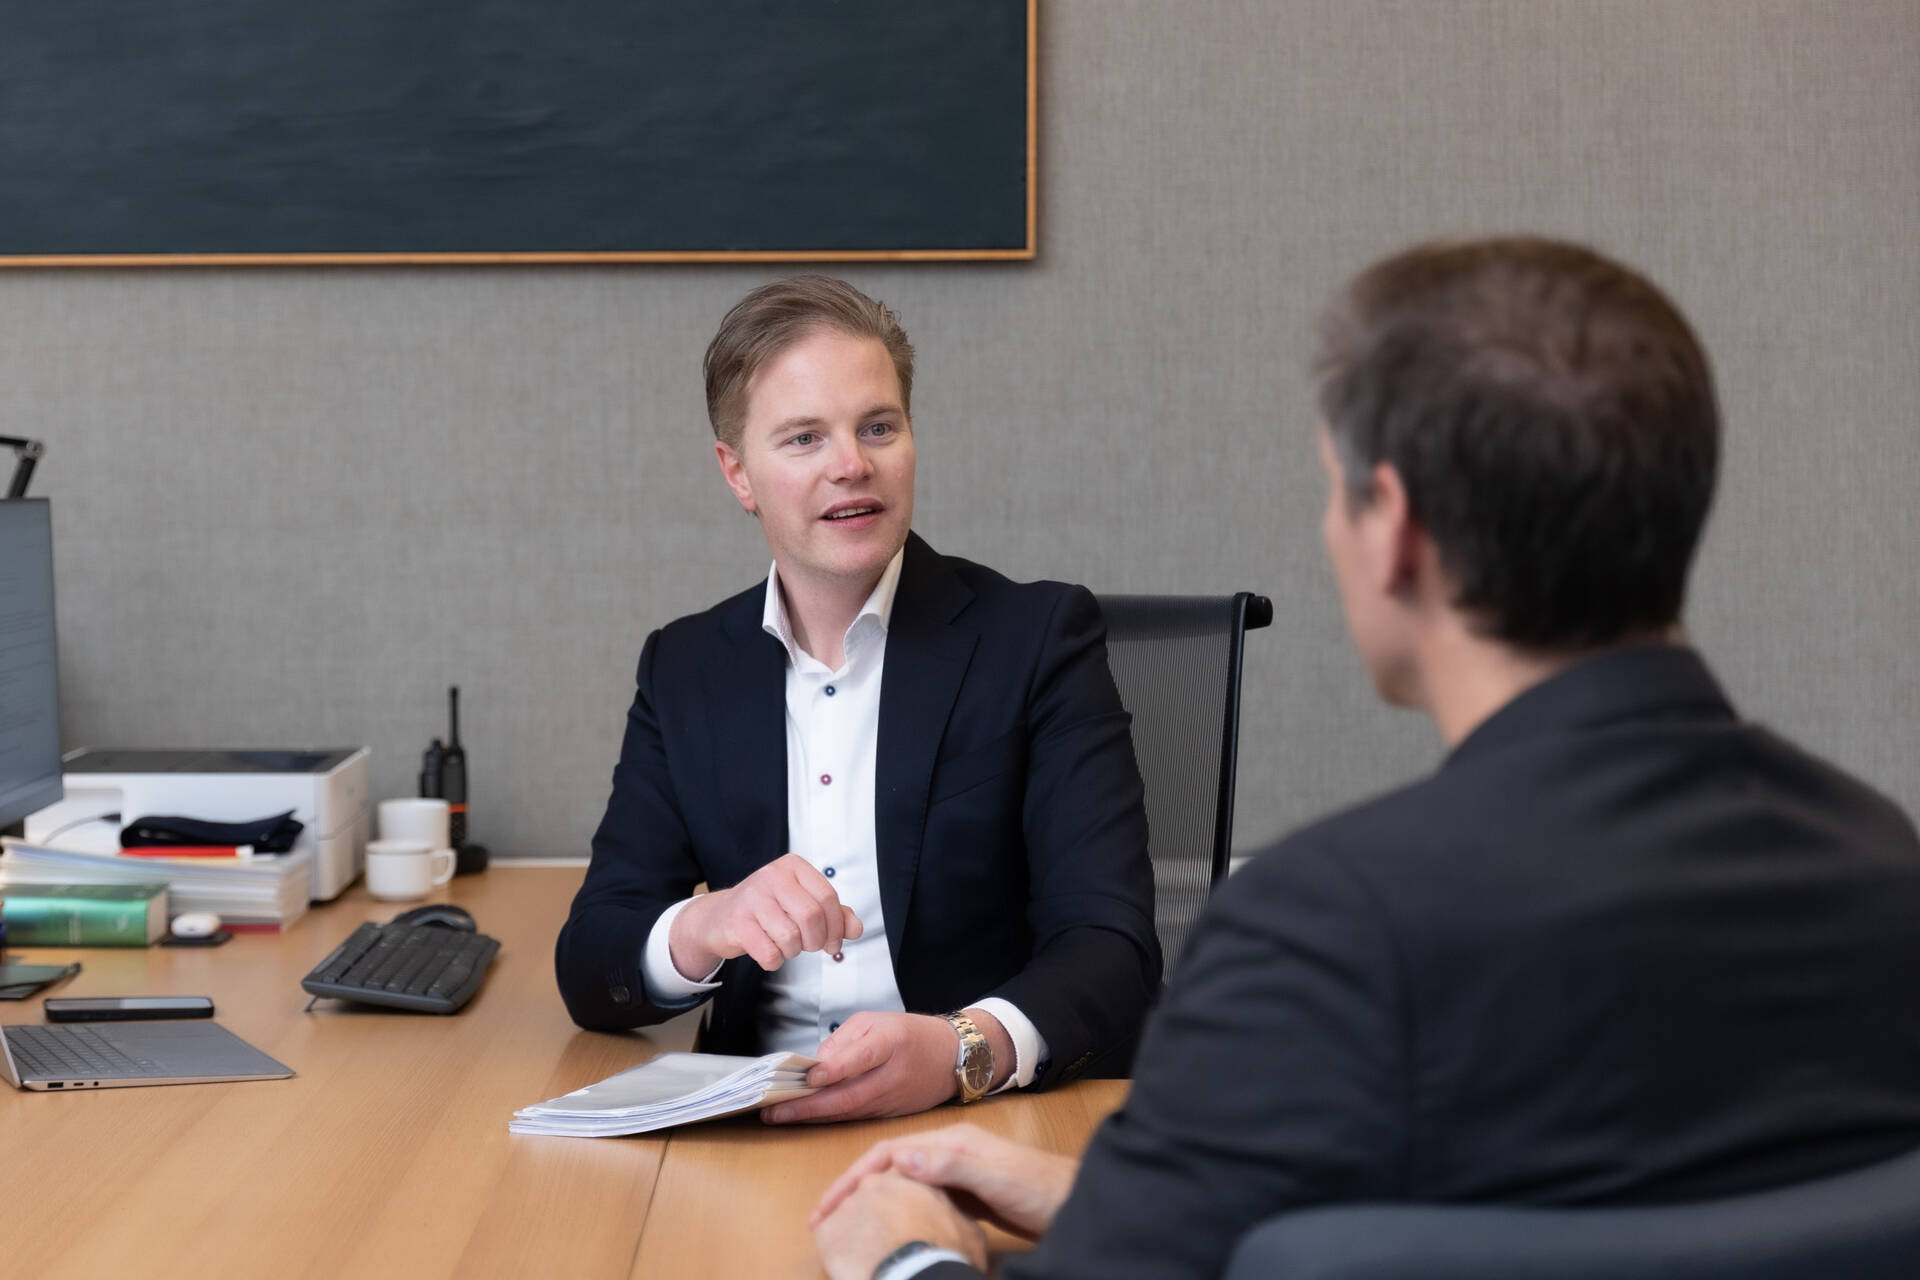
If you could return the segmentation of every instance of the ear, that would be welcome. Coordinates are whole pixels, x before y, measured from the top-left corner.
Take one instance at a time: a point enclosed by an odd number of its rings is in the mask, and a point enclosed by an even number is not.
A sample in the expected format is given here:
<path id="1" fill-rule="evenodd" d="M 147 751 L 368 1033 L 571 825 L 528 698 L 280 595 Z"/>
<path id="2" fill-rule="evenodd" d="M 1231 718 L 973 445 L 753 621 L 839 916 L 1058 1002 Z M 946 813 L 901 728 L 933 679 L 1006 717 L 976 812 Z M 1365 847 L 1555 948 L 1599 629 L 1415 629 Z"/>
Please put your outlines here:
<path id="1" fill-rule="evenodd" d="M 723 441 L 716 440 L 714 446 L 716 458 L 724 479 L 743 509 L 751 514 L 757 514 L 757 505 L 754 498 L 751 483 L 739 454 L 734 448 Z"/>
<path id="2" fill-rule="evenodd" d="M 1373 494 L 1361 517 L 1367 527 L 1365 540 L 1375 585 L 1388 595 L 1403 595 L 1418 589 L 1427 546 L 1426 534 L 1412 515 L 1407 490 L 1395 467 L 1385 462 L 1376 465 L 1371 476 Z"/>

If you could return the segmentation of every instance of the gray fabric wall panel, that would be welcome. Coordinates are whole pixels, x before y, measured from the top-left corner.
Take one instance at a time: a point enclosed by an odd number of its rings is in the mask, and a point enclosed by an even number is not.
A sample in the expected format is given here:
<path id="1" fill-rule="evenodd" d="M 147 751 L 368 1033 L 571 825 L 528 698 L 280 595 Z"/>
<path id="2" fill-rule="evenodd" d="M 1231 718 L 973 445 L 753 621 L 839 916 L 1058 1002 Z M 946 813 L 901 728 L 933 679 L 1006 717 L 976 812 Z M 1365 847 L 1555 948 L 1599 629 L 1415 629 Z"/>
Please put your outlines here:
<path id="1" fill-rule="evenodd" d="M 1528 228 L 1587 239 L 1648 269 L 1690 312 L 1717 360 L 1729 428 L 1724 478 L 1688 617 L 1740 704 L 1920 807 L 1920 516 L 1920 49 L 1920 4 L 1645 0 L 1315 0 L 1293 3 L 1055 0 L 1042 8 L 1041 260 L 1030 266 L 849 267 L 845 274 L 900 309 L 919 348 L 920 528 L 935 545 L 1023 576 L 1071 577 L 1108 592 L 1264 590 L 1277 602 L 1276 627 L 1249 637 L 1238 847 L 1430 767 L 1439 749 L 1422 723 L 1378 707 L 1347 648 L 1316 540 L 1321 499 L 1305 365 L 1311 311 L 1352 269 L 1416 236 Z M 604 798 L 646 630 L 752 583 L 765 569 L 765 547 L 713 473 L 698 376 L 699 353 L 723 309 L 771 270 L 713 268 L 44 272 L 0 274 L 0 431 L 48 439 L 34 492 L 54 497 L 68 741 L 74 744 L 371 744 L 377 795 L 410 792 L 420 748 L 443 728 L 445 684 L 462 684 L 478 837 L 506 854 L 582 853 Z"/>

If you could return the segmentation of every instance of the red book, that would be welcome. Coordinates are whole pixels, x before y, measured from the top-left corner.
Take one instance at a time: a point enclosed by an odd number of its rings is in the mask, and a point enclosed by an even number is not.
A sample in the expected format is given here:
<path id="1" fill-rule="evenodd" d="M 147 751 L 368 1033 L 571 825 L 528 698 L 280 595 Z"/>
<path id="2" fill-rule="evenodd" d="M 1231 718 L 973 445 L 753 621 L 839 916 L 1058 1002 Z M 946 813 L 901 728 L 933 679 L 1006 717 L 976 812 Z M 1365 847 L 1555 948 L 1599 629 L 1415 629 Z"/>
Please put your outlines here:
<path id="1" fill-rule="evenodd" d="M 233 846 L 163 846 L 123 847 L 120 851 L 121 856 L 135 857 L 248 859 L 254 855 L 253 846 L 249 845 Z"/>

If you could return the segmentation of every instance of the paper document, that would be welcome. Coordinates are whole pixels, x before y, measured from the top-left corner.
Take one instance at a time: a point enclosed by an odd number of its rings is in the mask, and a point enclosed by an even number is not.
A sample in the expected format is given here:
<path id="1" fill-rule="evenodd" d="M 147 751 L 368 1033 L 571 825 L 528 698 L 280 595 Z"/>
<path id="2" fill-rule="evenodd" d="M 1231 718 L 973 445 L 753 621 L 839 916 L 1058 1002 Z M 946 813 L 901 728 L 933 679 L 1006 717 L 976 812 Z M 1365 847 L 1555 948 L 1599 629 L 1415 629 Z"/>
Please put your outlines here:
<path id="1" fill-rule="evenodd" d="M 104 884 L 161 881 L 169 886 L 169 910 L 176 913 L 210 911 L 220 915 L 225 923 L 290 925 L 307 911 L 312 887 L 312 850 L 242 860 L 139 858 L 122 857 L 113 852 L 29 844 L 10 837 L 0 837 L 0 888 L 14 884 Z"/>
<path id="2" fill-rule="evenodd" d="M 640 1133 L 755 1110 L 817 1091 L 803 1082 L 815 1058 L 785 1052 L 753 1057 L 671 1052 L 558 1098 L 521 1109 L 510 1122 L 510 1132 L 562 1136 L 611 1136 Z"/>

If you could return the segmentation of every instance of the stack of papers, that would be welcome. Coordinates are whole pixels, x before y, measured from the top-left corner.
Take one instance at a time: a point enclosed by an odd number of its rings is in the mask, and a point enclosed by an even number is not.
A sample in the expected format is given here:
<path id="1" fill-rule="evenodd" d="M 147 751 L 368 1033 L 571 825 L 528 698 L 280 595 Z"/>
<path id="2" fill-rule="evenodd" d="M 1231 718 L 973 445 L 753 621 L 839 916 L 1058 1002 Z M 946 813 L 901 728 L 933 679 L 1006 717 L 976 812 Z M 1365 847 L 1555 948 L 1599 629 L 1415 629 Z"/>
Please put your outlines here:
<path id="1" fill-rule="evenodd" d="M 560 1136 L 611 1136 L 640 1133 L 755 1110 L 817 1091 L 803 1083 L 806 1072 L 817 1060 L 799 1054 L 775 1053 L 760 1058 L 672 1052 L 572 1093 L 516 1111 L 509 1127 L 511 1132 Z"/>
<path id="2" fill-rule="evenodd" d="M 66 884 L 167 883 L 170 911 L 175 912 L 215 912 L 227 925 L 284 927 L 306 913 L 311 893 L 311 849 L 283 855 L 238 859 L 119 857 L 117 853 L 31 845 L 11 838 L 3 840 L 4 856 L 0 858 L 0 889 L 13 884 Z"/>

